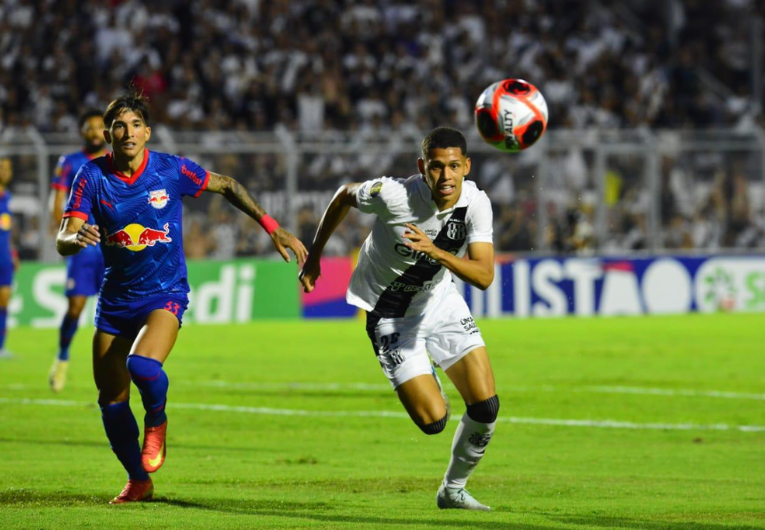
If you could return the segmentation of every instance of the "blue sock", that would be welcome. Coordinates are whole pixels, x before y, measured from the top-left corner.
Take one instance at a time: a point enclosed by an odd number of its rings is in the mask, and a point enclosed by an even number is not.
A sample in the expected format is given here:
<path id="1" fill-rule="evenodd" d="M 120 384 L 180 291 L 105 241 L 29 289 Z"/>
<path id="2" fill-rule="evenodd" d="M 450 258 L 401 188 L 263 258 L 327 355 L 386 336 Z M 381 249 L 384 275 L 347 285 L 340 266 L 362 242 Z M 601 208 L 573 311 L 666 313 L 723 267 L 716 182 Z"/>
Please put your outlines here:
<path id="1" fill-rule="evenodd" d="M 169 381 L 165 372 L 162 368 L 162 363 L 154 359 L 133 354 L 128 356 L 126 365 L 132 380 L 139 389 L 146 412 L 144 420 L 147 427 L 155 427 L 160 425 L 166 420 L 165 407 Z"/>
<path id="2" fill-rule="evenodd" d="M 60 327 L 58 360 L 67 361 L 69 358 L 69 350 L 73 337 L 78 329 L 79 319 L 70 317 L 65 315 Z"/>
<path id="3" fill-rule="evenodd" d="M 138 441 L 139 430 L 134 416 L 127 401 L 101 407 L 103 424 L 112 449 L 127 472 L 130 479 L 137 480 L 146 480 L 150 477 L 144 470 L 141 463 L 141 451 Z"/>
<path id="4" fill-rule="evenodd" d="M 7 314 L 7 308 L 0 308 L 0 350 L 4 349 L 4 345 L 6 336 Z"/>

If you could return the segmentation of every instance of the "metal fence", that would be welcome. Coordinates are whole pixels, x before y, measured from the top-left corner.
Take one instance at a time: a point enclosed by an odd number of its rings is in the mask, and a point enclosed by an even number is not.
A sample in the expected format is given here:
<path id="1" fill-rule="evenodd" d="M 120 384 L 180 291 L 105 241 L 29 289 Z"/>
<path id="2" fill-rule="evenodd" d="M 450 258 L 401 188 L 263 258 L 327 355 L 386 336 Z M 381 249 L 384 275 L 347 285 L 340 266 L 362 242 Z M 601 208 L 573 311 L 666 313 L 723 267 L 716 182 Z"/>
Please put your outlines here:
<path id="1" fill-rule="evenodd" d="M 555 131 L 549 131 L 540 143 L 522 154 L 504 154 L 485 144 L 471 131 L 468 142 L 473 168 L 470 176 L 493 200 L 496 248 L 501 252 L 580 255 L 765 249 L 765 133 L 726 131 Z M 236 131 L 176 132 L 155 126 L 151 149 L 185 155 L 212 171 L 233 176 L 248 187 L 270 214 L 309 243 L 322 212 L 339 184 L 385 176 L 405 177 L 415 173 L 422 133 L 417 130 L 325 132 L 309 135 L 283 131 L 272 134 L 255 134 Z M 50 220 L 50 184 L 57 157 L 80 148 L 77 136 L 43 135 L 33 129 L 6 130 L 0 138 L 0 156 L 9 156 L 14 164 L 12 209 L 15 219 L 14 239 L 23 259 L 51 262 L 58 260 L 54 246 L 55 229 Z M 250 219 L 238 214 L 218 196 L 204 193 L 200 199 L 185 201 L 184 226 L 186 253 L 192 257 L 213 257 L 222 259 L 272 252 L 269 239 Z M 326 252 L 342 256 L 361 244 L 369 229 L 371 219 L 353 212 L 330 242 Z"/>

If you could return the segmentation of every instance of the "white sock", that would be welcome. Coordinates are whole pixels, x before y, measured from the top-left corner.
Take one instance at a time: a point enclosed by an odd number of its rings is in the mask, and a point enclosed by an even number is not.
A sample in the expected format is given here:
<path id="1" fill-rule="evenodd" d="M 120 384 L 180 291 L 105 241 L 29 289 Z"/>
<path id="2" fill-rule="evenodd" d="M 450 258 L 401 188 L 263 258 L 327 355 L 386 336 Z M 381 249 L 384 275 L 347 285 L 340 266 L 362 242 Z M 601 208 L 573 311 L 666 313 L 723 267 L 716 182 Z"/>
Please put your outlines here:
<path id="1" fill-rule="evenodd" d="M 493 434 L 496 422 L 487 424 L 475 421 L 465 413 L 455 433 L 452 448 L 452 456 L 444 478 L 445 485 L 449 488 L 464 488 L 470 475 L 480 461 Z"/>

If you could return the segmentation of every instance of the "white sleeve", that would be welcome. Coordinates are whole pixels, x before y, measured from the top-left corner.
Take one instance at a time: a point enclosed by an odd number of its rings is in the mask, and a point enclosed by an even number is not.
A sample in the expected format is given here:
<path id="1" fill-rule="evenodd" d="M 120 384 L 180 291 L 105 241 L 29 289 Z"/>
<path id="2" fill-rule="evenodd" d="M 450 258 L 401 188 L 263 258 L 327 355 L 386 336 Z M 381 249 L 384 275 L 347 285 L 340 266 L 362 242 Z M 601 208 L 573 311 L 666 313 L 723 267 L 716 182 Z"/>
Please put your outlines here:
<path id="1" fill-rule="evenodd" d="M 388 201 L 394 196 L 398 195 L 398 189 L 400 185 L 396 180 L 389 177 L 382 177 L 380 178 L 371 180 L 364 182 L 357 188 L 355 196 L 358 208 L 362 213 L 374 213 L 380 215 L 388 212 Z"/>
<path id="2" fill-rule="evenodd" d="M 485 192 L 481 191 L 476 199 L 470 206 L 468 212 L 467 226 L 468 230 L 467 243 L 469 244 L 479 242 L 493 243 L 493 216 L 491 203 Z"/>

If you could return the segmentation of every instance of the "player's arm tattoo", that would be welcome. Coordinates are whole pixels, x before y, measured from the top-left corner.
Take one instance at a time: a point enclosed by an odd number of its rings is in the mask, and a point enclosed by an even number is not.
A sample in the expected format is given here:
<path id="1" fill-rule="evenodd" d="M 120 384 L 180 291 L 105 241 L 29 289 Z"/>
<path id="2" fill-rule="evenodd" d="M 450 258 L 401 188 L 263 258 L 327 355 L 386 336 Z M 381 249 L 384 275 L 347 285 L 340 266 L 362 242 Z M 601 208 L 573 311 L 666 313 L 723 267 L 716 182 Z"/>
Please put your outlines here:
<path id="1" fill-rule="evenodd" d="M 244 186 L 234 179 L 230 177 L 210 172 L 208 183 L 206 190 L 210 192 L 221 194 L 234 206 L 254 219 L 259 220 L 266 215 L 265 211 L 260 205 L 249 193 Z"/>
<path id="2" fill-rule="evenodd" d="M 291 261 L 286 249 L 292 250 L 300 265 L 306 261 L 307 251 L 301 241 L 288 231 L 278 225 L 274 220 L 267 216 L 266 212 L 241 184 L 231 177 L 217 174 L 210 172 L 206 190 L 223 195 L 228 202 L 260 223 L 272 238 L 274 246 L 286 261 Z M 264 220 L 269 222 L 264 224 Z"/>

